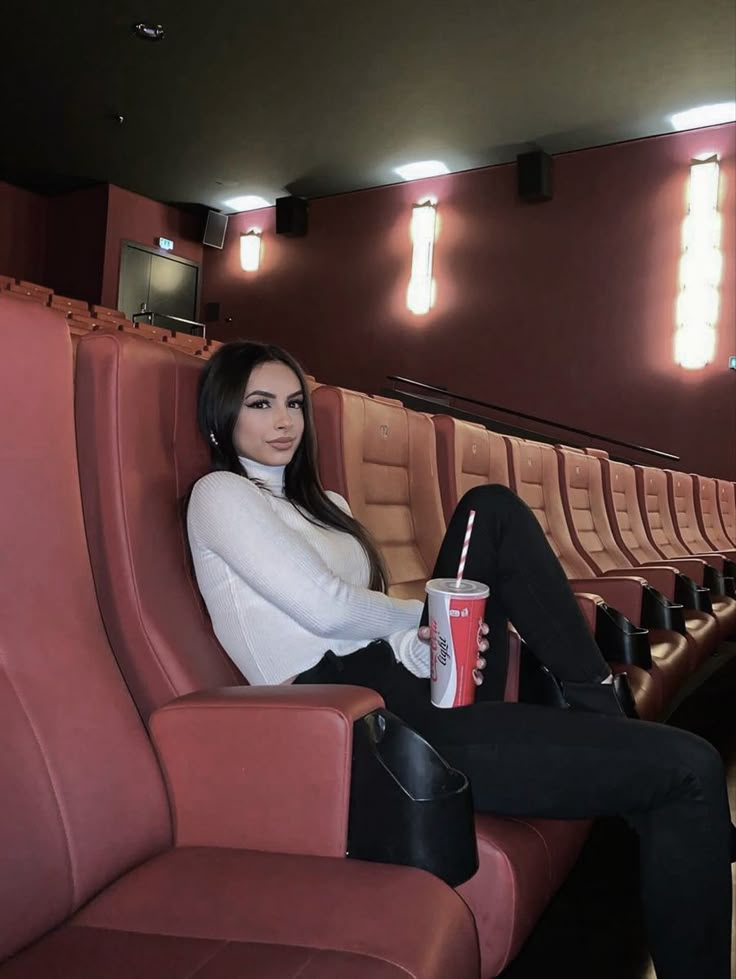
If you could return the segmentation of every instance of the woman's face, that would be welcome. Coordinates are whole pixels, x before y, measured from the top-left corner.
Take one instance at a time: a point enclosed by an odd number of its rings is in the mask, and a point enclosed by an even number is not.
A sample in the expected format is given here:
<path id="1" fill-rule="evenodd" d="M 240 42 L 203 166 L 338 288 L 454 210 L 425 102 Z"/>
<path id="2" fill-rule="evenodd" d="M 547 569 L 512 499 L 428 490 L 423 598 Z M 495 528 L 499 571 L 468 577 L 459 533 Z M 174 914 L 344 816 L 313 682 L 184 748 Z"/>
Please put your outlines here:
<path id="1" fill-rule="evenodd" d="M 234 431 L 233 440 L 237 453 L 261 464 L 276 466 L 289 464 L 301 441 L 304 432 L 303 393 L 299 379 L 291 368 L 280 362 L 266 362 L 253 369 L 247 383 L 243 400 Z"/>

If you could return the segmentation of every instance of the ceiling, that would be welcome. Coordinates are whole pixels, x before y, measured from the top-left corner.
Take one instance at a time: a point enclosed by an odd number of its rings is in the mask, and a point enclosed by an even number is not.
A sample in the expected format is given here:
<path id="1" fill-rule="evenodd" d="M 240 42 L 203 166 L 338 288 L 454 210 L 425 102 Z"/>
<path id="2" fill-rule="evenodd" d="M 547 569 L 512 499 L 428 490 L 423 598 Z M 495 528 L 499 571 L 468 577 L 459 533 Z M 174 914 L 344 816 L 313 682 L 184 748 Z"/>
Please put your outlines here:
<path id="1" fill-rule="evenodd" d="M 312 197 L 397 182 L 393 167 L 415 160 L 440 158 L 454 171 L 512 160 L 518 152 L 538 146 L 553 153 L 671 131 L 670 112 L 734 98 L 736 86 L 736 5 L 730 0 L 546 0 L 228 0 L 136 0 L 4 2 L 3 17 L 1 177 L 48 193 L 94 181 L 112 182 L 159 200 L 198 203 L 226 210 L 225 200 L 245 193 L 271 199 L 287 192 Z M 161 42 L 140 41 L 130 27 L 139 20 L 163 25 L 167 34 Z"/>

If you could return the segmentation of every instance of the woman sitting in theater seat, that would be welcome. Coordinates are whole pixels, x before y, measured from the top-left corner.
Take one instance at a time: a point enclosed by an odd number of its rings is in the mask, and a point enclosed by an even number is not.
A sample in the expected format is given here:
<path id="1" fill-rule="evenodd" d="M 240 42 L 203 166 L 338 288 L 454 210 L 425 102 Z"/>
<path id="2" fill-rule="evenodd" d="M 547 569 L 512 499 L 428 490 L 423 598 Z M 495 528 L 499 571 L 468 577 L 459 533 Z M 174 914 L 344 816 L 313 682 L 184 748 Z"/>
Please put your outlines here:
<path id="1" fill-rule="evenodd" d="M 532 512 L 505 486 L 485 486 L 472 489 L 458 505 L 438 556 L 434 577 L 455 576 L 470 508 L 477 512 L 464 574 L 491 587 L 487 614 L 491 637 L 502 635 L 508 619 L 561 684 L 570 710 L 489 699 L 481 685 L 488 641 L 481 640 L 476 678 L 478 697 L 473 705 L 447 710 L 430 703 L 428 630 L 420 625 L 422 602 L 388 597 L 380 556 L 364 528 L 352 517 L 345 499 L 320 487 L 315 464 L 315 439 L 305 374 L 291 356 L 278 348 L 245 341 L 224 345 L 202 370 L 198 421 L 211 450 L 212 470 L 194 485 L 188 508 L 188 532 L 198 584 L 220 642 L 251 684 L 343 683 L 367 686 L 379 692 L 388 707 L 429 740 L 451 764 L 468 774 L 477 809 L 501 815 L 578 819 L 620 813 L 637 832 L 640 840 L 642 893 L 652 954 L 659 979 L 729 979 L 731 928 L 730 822 L 721 759 L 709 744 L 688 732 L 626 717 L 605 663 L 585 622 L 563 572 Z"/>

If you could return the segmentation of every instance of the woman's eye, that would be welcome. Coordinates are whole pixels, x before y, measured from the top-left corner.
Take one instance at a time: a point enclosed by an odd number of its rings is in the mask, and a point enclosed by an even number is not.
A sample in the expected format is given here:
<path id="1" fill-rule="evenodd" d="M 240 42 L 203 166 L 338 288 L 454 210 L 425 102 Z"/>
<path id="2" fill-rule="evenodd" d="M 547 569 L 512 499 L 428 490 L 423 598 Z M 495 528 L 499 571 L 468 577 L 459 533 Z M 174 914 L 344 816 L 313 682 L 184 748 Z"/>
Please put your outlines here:
<path id="1" fill-rule="evenodd" d="M 294 400 L 289 403 L 289 407 L 299 410 L 303 410 L 303 404 L 304 404 L 302 400 Z"/>
<path id="2" fill-rule="evenodd" d="M 246 404 L 245 406 L 248 408 L 265 408 L 269 407 L 269 402 L 266 400 L 258 400 L 258 401 Z"/>

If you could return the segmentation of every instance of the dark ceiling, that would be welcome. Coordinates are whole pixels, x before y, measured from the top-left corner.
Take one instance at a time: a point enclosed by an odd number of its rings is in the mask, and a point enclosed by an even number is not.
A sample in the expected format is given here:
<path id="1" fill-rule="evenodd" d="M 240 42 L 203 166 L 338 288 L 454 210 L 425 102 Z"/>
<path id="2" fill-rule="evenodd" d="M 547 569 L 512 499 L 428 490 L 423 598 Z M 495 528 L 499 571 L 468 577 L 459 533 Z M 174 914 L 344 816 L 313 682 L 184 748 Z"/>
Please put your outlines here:
<path id="1" fill-rule="evenodd" d="M 441 159 L 454 171 L 506 161 L 532 145 L 556 152 L 671 131 L 668 114 L 697 105 L 733 99 L 736 86 L 736 5 L 733 0 L 266 0 L 211 0 L 152 0 L 62 3 L 5 1 L 2 6 L 2 130 L 0 176 L 47 192 L 89 181 L 109 181 L 161 200 L 200 203 L 221 209 L 228 198 L 253 193 L 271 200 L 287 191 L 311 197 L 396 182 L 394 167 L 417 159 Z M 161 42 L 142 42 L 130 29 L 139 20 L 163 24 L 167 34 Z"/>

